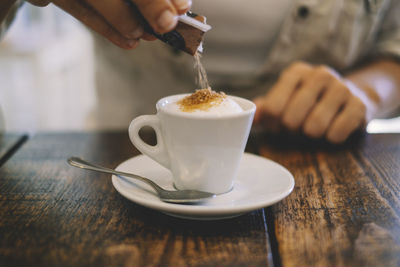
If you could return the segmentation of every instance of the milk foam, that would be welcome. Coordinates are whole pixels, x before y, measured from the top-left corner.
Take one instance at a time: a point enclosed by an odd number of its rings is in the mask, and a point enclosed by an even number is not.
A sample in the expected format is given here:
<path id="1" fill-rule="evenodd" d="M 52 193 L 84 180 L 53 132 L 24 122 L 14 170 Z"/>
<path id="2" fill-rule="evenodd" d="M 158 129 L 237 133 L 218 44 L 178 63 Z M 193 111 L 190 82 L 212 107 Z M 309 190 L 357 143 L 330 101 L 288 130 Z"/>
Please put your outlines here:
<path id="1" fill-rule="evenodd" d="M 177 103 L 180 99 L 174 102 L 168 104 L 162 107 L 166 110 L 173 112 L 189 114 L 194 114 L 202 116 L 221 116 L 240 113 L 240 112 L 244 112 L 240 105 L 228 96 L 221 101 L 222 102 L 216 103 L 211 106 L 206 110 L 200 109 L 194 109 L 190 112 L 184 111 L 181 109 L 179 104 Z"/>

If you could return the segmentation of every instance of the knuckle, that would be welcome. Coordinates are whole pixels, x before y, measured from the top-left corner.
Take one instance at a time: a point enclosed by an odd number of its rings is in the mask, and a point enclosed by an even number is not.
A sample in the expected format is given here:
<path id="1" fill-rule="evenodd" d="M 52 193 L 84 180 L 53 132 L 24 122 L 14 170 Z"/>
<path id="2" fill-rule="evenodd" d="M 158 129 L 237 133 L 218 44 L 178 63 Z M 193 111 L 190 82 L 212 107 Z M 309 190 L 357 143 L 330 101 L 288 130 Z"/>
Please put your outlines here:
<path id="1" fill-rule="evenodd" d="M 344 142 L 346 138 L 343 138 L 342 136 L 335 134 L 330 134 L 327 136 L 327 140 L 330 142 L 335 144 L 339 144 Z"/>
<path id="2" fill-rule="evenodd" d="M 302 61 L 296 61 L 292 63 L 287 67 L 287 68 L 282 71 L 282 75 L 280 76 L 290 76 L 294 74 L 299 72 L 303 72 L 311 67 L 306 63 Z"/>
<path id="3" fill-rule="evenodd" d="M 297 61 L 293 62 L 293 63 L 289 65 L 288 70 L 295 71 L 300 71 L 308 68 L 309 67 L 308 64 L 302 61 Z"/>
<path id="4" fill-rule="evenodd" d="M 326 139 L 330 142 L 335 144 L 339 144 L 344 142 L 347 138 L 347 135 L 343 132 L 336 129 L 331 129 L 326 135 Z"/>
<path id="5" fill-rule="evenodd" d="M 365 103 L 359 98 L 355 96 L 353 96 L 350 104 L 351 104 L 354 110 L 358 111 L 361 115 L 365 114 L 367 109 Z"/>
<path id="6" fill-rule="evenodd" d="M 294 72 L 293 72 L 291 67 L 284 69 L 281 73 L 279 79 L 282 80 L 293 75 Z"/>
<path id="7" fill-rule="evenodd" d="M 322 116 L 318 114 L 314 115 L 307 120 L 304 126 L 303 130 L 306 135 L 316 138 L 322 137 L 325 127 L 325 122 Z"/>
<path id="8" fill-rule="evenodd" d="M 346 96 L 347 99 L 351 94 L 349 88 L 342 82 L 338 80 L 337 79 L 334 83 L 335 93 L 338 94 L 343 95 L 341 96 Z"/>
<path id="9" fill-rule="evenodd" d="M 279 117 L 281 114 L 280 109 L 278 107 L 270 106 L 266 106 L 264 109 L 267 114 L 273 117 Z"/>
<path id="10" fill-rule="evenodd" d="M 285 113 L 283 117 L 282 118 L 282 124 L 288 129 L 293 131 L 298 129 L 298 123 L 296 119 L 288 113 Z"/>
<path id="11" fill-rule="evenodd" d="M 267 98 L 264 100 L 263 107 L 265 112 L 272 116 L 277 117 L 281 115 L 281 108 L 277 101 L 272 101 L 272 99 L 271 98 Z"/>
<path id="12" fill-rule="evenodd" d="M 330 81 L 334 79 L 335 77 L 332 72 L 332 70 L 328 67 L 324 65 L 319 65 L 321 66 L 317 66 L 314 70 L 314 73 L 313 73 L 316 78 L 325 81 Z"/>
<path id="13" fill-rule="evenodd" d="M 309 123 L 307 123 L 304 128 L 303 130 L 304 134 L 310 137 L 314 138 L 318 138 L 322 136 L 321 133 L 322 132 L 313 125 Z"/>
<path id="14" fill-rule="evenodd" d="M 314 123 L 314 125 L 316 125 L 318 129 L 322 129 L 325 125 L 326 124 L 326 120 L 323 114 L 321 113 L 315 113 L 312 118 L 312 119 Z"/>
<path id="15" fill-rule="evenodd" d="M 315 70 L 322 73 L 332 74 L 332 69 L 326 65 L 319 65 L 315 67 Z"/>

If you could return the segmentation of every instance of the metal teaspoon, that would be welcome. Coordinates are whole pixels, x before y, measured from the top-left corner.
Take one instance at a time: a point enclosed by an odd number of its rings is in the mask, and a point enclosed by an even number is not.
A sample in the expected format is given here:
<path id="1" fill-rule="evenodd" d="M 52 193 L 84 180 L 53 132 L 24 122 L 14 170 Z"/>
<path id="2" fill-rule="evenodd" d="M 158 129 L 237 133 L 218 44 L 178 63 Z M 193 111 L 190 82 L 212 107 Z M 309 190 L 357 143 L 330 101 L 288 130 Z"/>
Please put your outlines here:
<path id="1" fill-rule="evenodd" d="M 129 173 L 121 172 L 117 171 L 88 162 L 79 158 L 75 157 L 70 157 L 67 161 L 70 165 L 78 168 L 101 172 L 106 173 L 133 178 L 141 181 L 146 183 L 152 187 L 157 193 L 160 199 L 165 202 L 182 204 L 187 203 L 191 203 L 200 202 L 206 199 L 210 198 L 215 197 L 215 194 L 207 192 L 194 190 L 180 190 L 174 191 L 166 190 L 162 188 L 150 179 L 133 174 Z"/>

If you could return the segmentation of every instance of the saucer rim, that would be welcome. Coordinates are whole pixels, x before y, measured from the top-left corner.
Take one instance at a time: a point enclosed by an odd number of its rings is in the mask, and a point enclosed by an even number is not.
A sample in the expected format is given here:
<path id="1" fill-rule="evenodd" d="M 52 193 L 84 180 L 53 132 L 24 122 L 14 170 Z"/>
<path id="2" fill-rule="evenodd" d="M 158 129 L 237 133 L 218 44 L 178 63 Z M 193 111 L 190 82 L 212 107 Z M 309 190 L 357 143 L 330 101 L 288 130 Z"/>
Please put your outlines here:
<path id="1" fill-rule="evenodd" d="M 251 211 L 270 206 L 280 201 L 288 196 L 293 191 L 295 183 L 293 175 L 284 167 L 278 163 L 269 159 L 250 153 L 243 153 L 242 161 L 244 157 L 250 157 L 257 158 L 257 160 L 264 160 L 278 168 L 285 173 L 288 179 L 288 187 L 280 192 L 278 196 L 270 198 L 266 201 L 260 201 L 255 204 L 243 204 L 239 206 L 216 206 L 202 205 L 201 203 L 194 205 L 187 205 L 168 203 L 162 201 L 156 197 L 154 201 L 139 197 L 135 199 L 135 195 L 129 193 L 124 190 L 127 188 L 120 183 L 121 179 L 114 175 L 112 175 L 112 183 L 117 192 L 129 200 L 139 205 L 156 210 L 169 215 L 174 216 L 173 214 L 182 215 L 177 217 L 187 217 L 191 215 L 198 217 L 206 217 L 220 216 L 224 217 L 237 214 L 238 216 Z M 143 157 L 149 158 L 148 156 L 141 154 L 121 162 L 114 170 L 119 170 L 119 168 L 128 162 L 136 158 Z M 155 164 L 159 163 L 154 162 Z M 197 219 L 201 218 L 194 218 Z"/>

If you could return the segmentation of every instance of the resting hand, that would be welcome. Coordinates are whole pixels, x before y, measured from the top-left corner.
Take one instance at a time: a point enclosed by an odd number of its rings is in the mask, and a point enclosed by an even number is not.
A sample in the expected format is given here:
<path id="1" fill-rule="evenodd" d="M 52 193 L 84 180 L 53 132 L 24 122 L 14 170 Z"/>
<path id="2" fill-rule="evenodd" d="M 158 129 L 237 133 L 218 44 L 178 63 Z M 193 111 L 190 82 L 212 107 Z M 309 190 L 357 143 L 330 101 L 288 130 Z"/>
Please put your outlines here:
<path id="1" fill-rule="evenodd" d="M 137 46 L 140 38 L 147 40 L 154 40 L 155 38 L 145 33 L 136 15 L 124 0 L 55 0 L 49 1 L 45 0 L 29 0 L 33 5 L 44 6 L 51 2 L 70 14 L 79 20 L 87 26 L 105 37 L 115 44 L 126 49 L 131 49 Z M 145 18 L 156 32 L 163 33 L 170 31 L 177 25 L 177 16 L 186 12 L 191 7 L 191 0 L 131 0 L 138 8 Z"/>
<path id="2" fill-rule="evenodd" d="M 341 77 L 337 72 L 326 66 L 315 66 L 302 62 L 294 63 L 282 72 L 278 81 L 265 96 L 255 99 L 257 110 L 255 117 L 255 123 L 260 124 L 267 128 L 271 121 L 277 121 L 286 128 L 292 131 L 303 131 L 304 134 L 312 138 L 320 138 L 325 137 L 329 142 L 336 143 L 344 142 L 352 132 L 364 126 L 374 115 L 376 111 L 376 106 L 374 102 L 370 100 L 362 90 L 347 80 Z"/>

